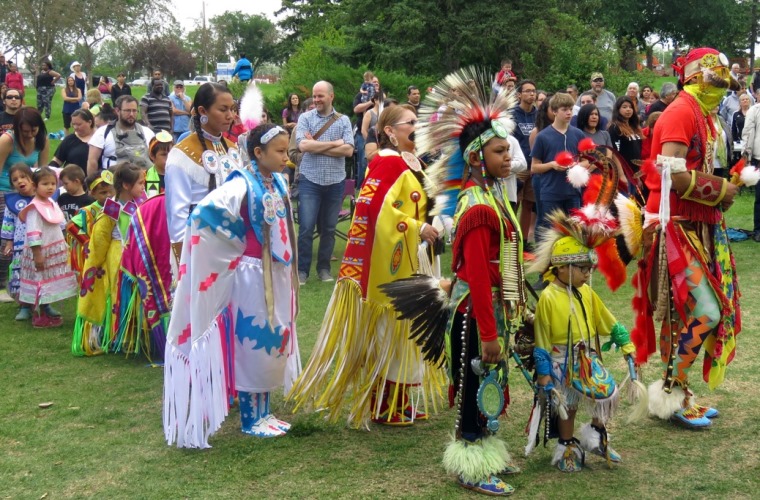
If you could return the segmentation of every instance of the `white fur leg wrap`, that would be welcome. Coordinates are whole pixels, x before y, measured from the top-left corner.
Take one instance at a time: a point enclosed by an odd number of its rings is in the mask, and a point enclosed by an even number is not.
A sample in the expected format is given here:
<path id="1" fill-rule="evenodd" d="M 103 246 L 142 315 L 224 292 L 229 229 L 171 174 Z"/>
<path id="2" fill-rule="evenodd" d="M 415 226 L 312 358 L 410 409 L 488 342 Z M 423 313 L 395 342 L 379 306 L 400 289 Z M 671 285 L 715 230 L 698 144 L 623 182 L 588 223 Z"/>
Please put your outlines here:
<path id="1" fill-rule="evenodd" d="M 587 451 L 595 449 L 600 448 L 601 442 L 601 437 L 598 431 L 593 428 L 590 422 L 583 425 L 580 430 L 580 442 L 582 447 Z"/>
<path id="2" fill-rule="evenodd" d="M 555 448 L 554 453 L 552 459 L 551 465 L 555 465 L 562 459 L 567 448 L 567 446 L 562 444 L 558 442 Z M 580 448 L 576 445 L 572 447 L 573 454 L 574 452 L 579 460 L 583 460 L 583 454 Z"/>
<path id="3" fill-rule="evenodd" d="M 498 474 L 512 461 L 504 442 L 493 435 L 475 442 L 471 442 L 461 439 L 453 439 L 448 445 L 444 453 L 443 462 L 445 468 L 448 473 L 460 476 L 467 482 L 476 482 L 486 480 L 493 474 Z"/>
<path id="4" fill-rule="evenodd" d="M 686 397 L 685 391 L 679 386 L 674 386 L 670 394 L 663 390 L 664 384 L 664 380 L 659 380 L 652 383 L 648 388 L 649 401 L 648 406 L 650 414 L 664 420 L 669 420 L 673 413 L 684 407 L 684 401 Z M 693 397 L 690 398 L 691 403 L 694 403 Z"/>

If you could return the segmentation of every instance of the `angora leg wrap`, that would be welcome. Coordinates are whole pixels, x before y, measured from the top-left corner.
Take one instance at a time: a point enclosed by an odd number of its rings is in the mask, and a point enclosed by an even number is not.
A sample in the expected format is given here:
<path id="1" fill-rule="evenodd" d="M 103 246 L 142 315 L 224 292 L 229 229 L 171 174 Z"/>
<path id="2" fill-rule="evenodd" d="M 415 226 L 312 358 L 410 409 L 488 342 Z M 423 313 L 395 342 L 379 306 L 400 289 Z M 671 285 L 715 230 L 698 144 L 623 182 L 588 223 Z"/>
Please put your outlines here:
<path id="1" fill-rule="evenodd" d="M 601 441 L 601 437 L 598 431 L 597 431 L 592 427 L 591 423 L 586 423 L 581 427 L 580 432 L 580 441 L 581 445 L 585 450 L 589 451 L 600 447 Z"/>
<path id="2" fill-rule="evenodd" d="M 453 439 L 448 445 L 443 456 L 443 465 L 448 473 L 458 475 L 466 482 L 475 482 L 487 480 L 491 474 L 498 474 L 512 461 L 503 441 L 493 436 L 473 442 Z"/>
<path id="3" fill-rule="evenodd" d="M 669 394 L 663 390 L 664 384 L 662 379 L 651 384 L 648 388 L 649 401 L 648 406 L 650 414 L 654 415 L 663 420 L 669 420 L 674 413 L 684 407 L 684 401 L 686 394 L 682 387 L 678 386 L 674 386 L 671 393 Z M 694 404 L 694 398 L 690 394 L 690 403 Z"/>
<path id="4" fill-rule="evenodd" d="M 555 448 L 551 463 L 551 465 L 556 465 L 563 457 L 567 446 L 562 444 L 558 442 Z M 573 448 L 573 452 L 579 460 L 583 460 L 583 453 L 581 449 L 576 444 Z"/>

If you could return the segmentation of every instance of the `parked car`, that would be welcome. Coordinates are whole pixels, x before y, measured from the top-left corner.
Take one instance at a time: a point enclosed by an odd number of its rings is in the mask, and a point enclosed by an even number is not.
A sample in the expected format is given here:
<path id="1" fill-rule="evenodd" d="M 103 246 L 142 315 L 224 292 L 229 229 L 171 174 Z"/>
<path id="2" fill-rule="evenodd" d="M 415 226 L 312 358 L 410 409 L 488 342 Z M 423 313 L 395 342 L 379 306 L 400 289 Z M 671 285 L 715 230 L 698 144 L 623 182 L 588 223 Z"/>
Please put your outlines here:
<path id="1" fill-rule="evenodd" d="M 194 79 L 190 80 L 184 80 L 185 86 L 199 86 L 205 83 L 214 82 L 214 78 L 211 76 L 207 76 L 198 75 Z"/>
<path id="2" fill-rule="evenodd" d="M 129 83 L 130 86 L 147 86 L 150 81 L 150 79 L 146 77 L 142 77 L 134 80 L 130 82 Z"/>

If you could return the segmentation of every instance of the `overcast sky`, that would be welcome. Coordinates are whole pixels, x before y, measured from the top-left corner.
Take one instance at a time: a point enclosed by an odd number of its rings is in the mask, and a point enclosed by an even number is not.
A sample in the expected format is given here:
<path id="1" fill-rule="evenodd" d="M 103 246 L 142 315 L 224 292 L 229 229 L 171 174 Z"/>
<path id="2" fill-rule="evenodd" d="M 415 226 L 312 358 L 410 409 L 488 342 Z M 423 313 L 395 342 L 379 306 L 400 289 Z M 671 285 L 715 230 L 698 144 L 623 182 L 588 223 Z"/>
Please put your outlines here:
<path id="1" fill-rule="evenodd" d="M 240 11 L 249 14 L 262 14 L 275 21 L 274 12 L 281 8 L 281 0 L 205 0 L 206 6 L 206 14 L 207 20 L 226 11 Z M 193 28 L 196 20 L 200 20 L 201 16 L 203 0 L 174 0 L 175 7 L 174 11 L 177 18 L 185 30 L 189 30 Z M 182 5 L 181 9 L 176 6 Z"/>

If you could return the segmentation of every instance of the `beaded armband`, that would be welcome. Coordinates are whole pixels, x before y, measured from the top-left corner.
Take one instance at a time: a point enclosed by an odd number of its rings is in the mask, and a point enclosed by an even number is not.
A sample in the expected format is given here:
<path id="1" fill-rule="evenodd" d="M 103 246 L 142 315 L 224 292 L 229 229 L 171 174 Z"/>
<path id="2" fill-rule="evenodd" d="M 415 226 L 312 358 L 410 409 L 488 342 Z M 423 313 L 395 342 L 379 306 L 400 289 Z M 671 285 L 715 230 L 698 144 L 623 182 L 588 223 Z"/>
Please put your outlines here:
<path id="1" fill-rule="evenodd" d="M 720 203 L 726 193 L 728 180 L 700 172 L 695 171 L 691 171 L 691 180 L 689 186 L 685 192 L 681 195 L 681 199 L 688 200 L 705 205 L 713 207 Z"/>

